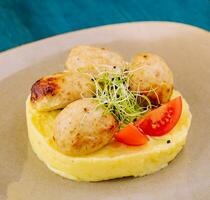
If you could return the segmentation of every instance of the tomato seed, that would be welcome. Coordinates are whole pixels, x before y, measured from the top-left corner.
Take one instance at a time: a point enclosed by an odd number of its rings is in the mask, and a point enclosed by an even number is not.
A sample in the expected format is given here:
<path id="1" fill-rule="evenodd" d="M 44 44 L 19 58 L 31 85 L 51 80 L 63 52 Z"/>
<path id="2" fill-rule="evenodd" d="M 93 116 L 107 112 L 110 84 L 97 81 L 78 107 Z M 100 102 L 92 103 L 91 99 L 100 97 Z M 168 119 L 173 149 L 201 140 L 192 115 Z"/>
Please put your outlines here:
<path id="1" fill-rule="evenodd" d="M 156 128 L 156 124 L 152 124 L 152 128 L 155 129 Z"/>
<path id="2" fill-rule="evenodd" d="M 160 121 L 161 125 L 165 125 L 165 121 L 162 120 Z"/>
<path id="3" fill-rule="evenodd" d="M 167 111 L 171 114 L 174 112 L 172 111 L 174 110 L 170 109 Z"/>
<path id="4" fill-rule="evenodd" d="M 167 122 L 171 121 L 167 118 L 165 118 L 165 121 Z"/>

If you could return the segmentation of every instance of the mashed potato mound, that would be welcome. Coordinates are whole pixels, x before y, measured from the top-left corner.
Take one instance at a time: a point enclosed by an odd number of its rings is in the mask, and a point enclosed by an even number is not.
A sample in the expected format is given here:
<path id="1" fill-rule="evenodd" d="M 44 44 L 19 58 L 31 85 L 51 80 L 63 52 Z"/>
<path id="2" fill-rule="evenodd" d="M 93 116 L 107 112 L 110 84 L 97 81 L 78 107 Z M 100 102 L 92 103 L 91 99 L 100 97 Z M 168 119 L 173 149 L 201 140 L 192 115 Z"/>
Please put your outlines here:
<path id="1" fill-rule="evenodd" d="M 114 140 L 108 145 L 96 152 L 83 156 L 75 157 L 62 153 L 58 148 L 52 138 L 54 121 L 57 115 L 61 111 L 39 112 L 32 107 L 30 103 L 30 98 L 28 98 L 26 102 L 26 111 L 28 130 L 28 134 L 33 150 L 37 155 L 47 166 L 52 171 L 66 178 L 81 181 L 98 181 L 111 179 L 130 176 L 144 176 L 155 172 L 167 166 L 170 161 L 174 159 L 184 146 L 190 125 L 191 121 L 191 114 L 187 102 L 183 98 L 183 108 L 181 118 L 175 127 L 166 135 L 159 137 L 150 137 L 149 141 L 146 145 L 134 147 L 125 145 Z M 173 94 L 172 98 L 181 95 L 176 90 Z"/>

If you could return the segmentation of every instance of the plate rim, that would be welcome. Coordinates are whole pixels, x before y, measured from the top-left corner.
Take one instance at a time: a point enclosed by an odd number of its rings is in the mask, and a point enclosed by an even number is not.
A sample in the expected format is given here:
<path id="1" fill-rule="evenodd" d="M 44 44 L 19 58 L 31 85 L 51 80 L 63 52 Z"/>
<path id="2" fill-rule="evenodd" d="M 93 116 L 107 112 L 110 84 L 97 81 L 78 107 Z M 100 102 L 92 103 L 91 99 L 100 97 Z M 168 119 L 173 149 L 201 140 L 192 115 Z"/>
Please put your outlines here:
<path id="1" fill-rule="evenodd" d="M 181 22 L 161 21 L 136 21 L 132 22 L 118 23 L 86 28 L 82 29 L 68 32 L 56 35 L 42 39 L 32 42 L 27 43 L 7 50 L 0 52 L 0 63 L 8 63 L 6 70 L 5 68 L 0 66 L 0 80 L 2 80 L 14 74 L 15 73 L 28 67 L 27 61 L 23 59 L 20 63 L 15 66 L 10 63 L 9 65 L 10 60 L 14 59 L 16 54 L 21 56 L 24 54 L 29 55 L 31 51 L 32 53 L 36 48 L 40 48 L 44 47 L 45 43 L 51 44 L 55 41 L 53 40 L 57 40 L 61 41 L 63 38 L 71 36 L 72 37 L 76 37 L 76 35 L 96 31 L 101 31 L 109 29 L 118 28 L 128 27 L 149 26 L 160 26 L 165 25 L 170 26 L 174 26 L 191 30 L 192 31 L 200 32 L 202 34 L 208 34 L 208 35 L 210 39 L 210 31 L 189 24 L 179 23 Z"/>
<path id="2" fill-rule="evenodd" d="M 111 28 L 117 26 L 131 25 L 148 24 L 154 23 L 155 24 L 170 24 L 183 26 L 187 28 L 195 29 L 198 31 L 207 32 L 209 35 L 210 31 L 207 30 L 200 27 L 189 24 L 184 23 L 180 22 L 170 21 L 133 21 L 131 22 L 113 23 L 112 24 L 102 25 L 87 28 L 83 28 L 76 30 L 58 34 L 44 38 L 34 41 L 19 45 L 20 46 L 13 47 L 7 50 L 0 52 L 0 57 L 5 54 L 11 51 L 17 50 L 26 46 L 32 45 L 36 43 L 40 43 L 45 41 L 46 40 L 62 37 L 65 35 L 72 34 L 83 31 L 96 29 L 107 28 Z"/>

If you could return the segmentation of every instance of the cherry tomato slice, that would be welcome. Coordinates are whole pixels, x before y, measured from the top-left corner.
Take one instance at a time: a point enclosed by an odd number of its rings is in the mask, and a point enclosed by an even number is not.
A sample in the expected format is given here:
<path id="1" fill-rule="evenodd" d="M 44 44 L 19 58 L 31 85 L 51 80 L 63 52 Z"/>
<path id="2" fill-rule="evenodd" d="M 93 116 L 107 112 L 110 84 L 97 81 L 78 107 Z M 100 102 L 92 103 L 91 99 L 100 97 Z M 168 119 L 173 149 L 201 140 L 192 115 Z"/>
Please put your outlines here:
<path id="1" fill-rule="evenodd" d="M 152 136 L 161 136 L 169 132 L 177 123 L 181 115 L 182 111 L 182 101 L 181 96 L 179 96 L 167 103 L 152 111 L 148 113 L 141 119 L 136 123 L 137 128 L 143 132 L 144 134 Z"/>
<path id="2" fill-rule="evenodd" d="M 147 143 L 148 139 L 145 135 L 140 132 L 137 127 L 136 127 L 132 124 L 130 124 L 128 125 L 117 133 L 116 134 L 115 136 L 116 140 L 127 145 L 136 146 L 142 145 L 146 143 Z"/>

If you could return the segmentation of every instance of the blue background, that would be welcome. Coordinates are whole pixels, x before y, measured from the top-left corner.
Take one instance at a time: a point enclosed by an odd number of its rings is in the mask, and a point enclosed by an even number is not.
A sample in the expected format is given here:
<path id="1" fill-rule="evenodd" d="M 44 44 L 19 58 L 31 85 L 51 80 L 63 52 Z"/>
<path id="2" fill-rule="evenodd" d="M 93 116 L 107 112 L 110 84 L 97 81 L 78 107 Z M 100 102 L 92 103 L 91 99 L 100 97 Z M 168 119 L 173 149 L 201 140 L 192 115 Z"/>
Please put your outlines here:
<path id="1" fill-rule="evenodd" d="M 210 30 L 210 0 L 0 0 L 0 51 L 6 50 L 13 47 L 30 42 L 58 34 L 84 28 L 108 24 L 136 21 L 173 21 L 185 23 L 197 26 L 205 29 Z"/>

